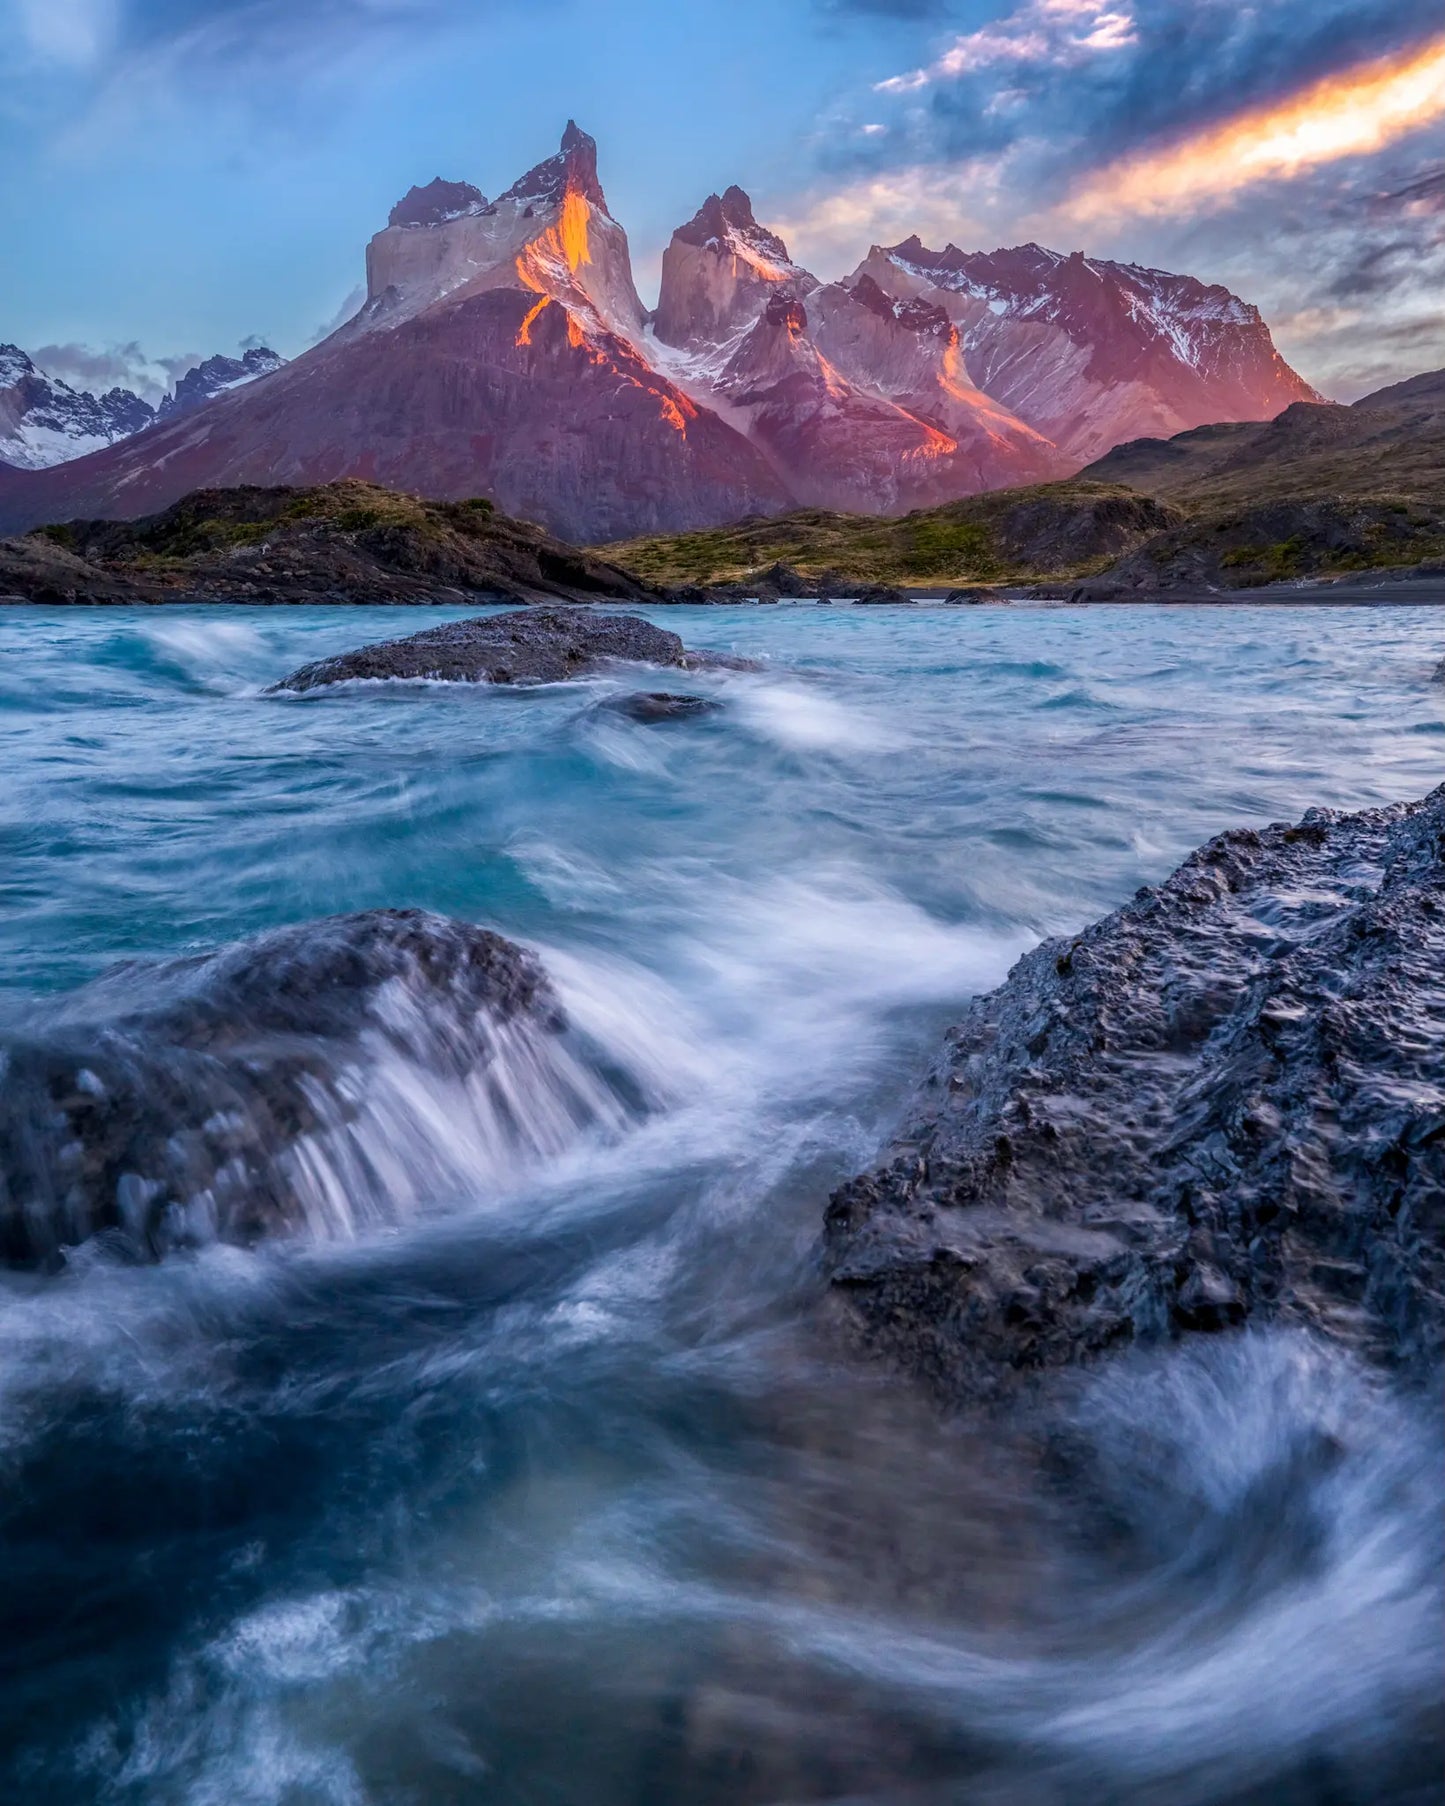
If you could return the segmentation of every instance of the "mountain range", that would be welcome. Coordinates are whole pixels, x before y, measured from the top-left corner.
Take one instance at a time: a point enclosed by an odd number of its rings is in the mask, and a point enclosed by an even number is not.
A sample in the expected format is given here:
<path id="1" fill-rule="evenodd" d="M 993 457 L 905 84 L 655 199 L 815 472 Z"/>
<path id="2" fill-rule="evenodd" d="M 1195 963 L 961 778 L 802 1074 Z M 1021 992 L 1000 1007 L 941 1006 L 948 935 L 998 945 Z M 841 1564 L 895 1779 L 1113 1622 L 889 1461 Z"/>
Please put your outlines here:
<path id="1" fill-rule="evenodd" d="M 265 346 L 247 349 L 240 359 L 216 355 L 187 370 L 156 407 L 132 390 L 117 386 L 100 396 L 79 390 L 40 367 L 16 345 L 0 345 L 0 466 L 38 471 L 78 460 L 89 453 L 131 437 L 156 422 L 175 418 L 234 388 L 281 367 L 287 361 Z"/>
<path id="2" fill-rule="evenodd" d="M 80 516 L 128 517 L 164 508 L 199 486 L 325 483 L 351 477 L 444 500 L 484 494 L 507 512 L 584 542 L 703 527 L 804 506 L 892 515 L 993 489 L 1064 478 L 1123 441 L 1224 421 L 1263 420 L 1317 395 L 1279 356 L 1259 312 L 1224 289 L 1187 277 L 1030 246 L 985 253 L 926 249 L 917 238 L 871 250 L 850 277 L 825 283 L 796 263 L 738 187 L 709 197 L 666 247 L 657 309 L 646 310 L 634 284 L 627 235 L 608 209 L 593 140 L 569 122 L 559 150 L 492 201 L 469 183 L 439 179 L 408 192 L 366 248 L 367 299 L 353 319 L 289 364 L 268 353 L 201 365 L 152 419 L 116 399 L 65 394 L 74 425 L 44 426 L 64 412 L 54 396 L 19 408 L 6 399 L 42 377 L 15 354 L 11 387 L 0 391 L 0 529 Z"/>

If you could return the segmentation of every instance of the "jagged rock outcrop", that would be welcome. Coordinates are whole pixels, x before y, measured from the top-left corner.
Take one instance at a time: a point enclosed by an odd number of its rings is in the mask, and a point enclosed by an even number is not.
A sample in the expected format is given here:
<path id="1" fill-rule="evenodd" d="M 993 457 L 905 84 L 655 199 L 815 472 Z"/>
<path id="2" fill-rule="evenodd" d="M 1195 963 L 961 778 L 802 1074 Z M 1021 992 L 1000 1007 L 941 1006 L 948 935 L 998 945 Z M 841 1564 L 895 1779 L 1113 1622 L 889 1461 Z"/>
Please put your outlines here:
<path id="1" fill-rule="evenodd" d="M 778 289 L 803 297 L 818 286 L 817 279 L 791 260 L 783 239 L 756 221 L 749 195 L 732 185 L 721 196 L 710 194 L 694 217 L 675 231 L 663 257 L 659 301 L 653 322 L 655 337 L 666 345 L 695 349 L 718 347 L 752 325 Z"/>
<path id="2" fill-rule="evenodd" d="M 697 215 L 675 233 L 666 255 L 654 338 L 683 354 L 668 367 L 697 403 L 714 407 L 764 449 L 801 503 L 844 510 L 895 513 L 993 487 L 1048 479 L 1067 467 L 1054 445 L 977 389 L 966 373 L 957 330 L 943 308 L 916 301 L 895 302 L 866 274 L 851 285 L 822 284 L 790 259 L 784 240 L 756 222 L 747 194 L 736 188 L 709 198 Z"/>
<path id="3" fill-rule="evenodd" d="M 828 295 L 819 290 L 806 302 L 785 288 L 772 292 L 760 316 L 709 384 L 708 391 L 769 455 L 804 505 L 859 512 L 901 513 L 989 487 L 1008 469 L 1019 481 L 1048 473 L 1052 451 L 1024 427 L 1015 438 L 1003 430 L 957 433 L 873 388 L 852 382 L 822 351 L 811 329 L 810 309 Z"/>
<path id="4" fill-rule="evenodd" d="M 282 368 L 287 361 L 269 347 L 248 348 L 239 359 L 216 355 L 185 372 L 177 381 L 174 391 L 162 400 L 156 412 L 157 421 L 165 421 L 195 410 L 216 397 Z"/>
<path id="5" fill-rule="evenodd" d="M 493 932 L 418 910 L 378 910 L 279 929 L 214 953 L 148 965 L 132 961 L 3 1031 L 5 1083 L 0 1090 L 0 1263 L 12 1267 L 52 1267 L 67 1249 L 102 1234 L 131 1258 L 155 1259 L 175 1248 L 216 1239 L 245 1245 L 303 1227 L 323 1236 L 352 1226 L 334 1219 L 342 1207 L 363 1215 L 367 1155 L 364 1071 L 381 1083 L 388 1060 L 425 1074 L 430 1084 L 485 1085 L 489 1069 L 526 1051 L 534 1083 L 547 1064 L 547 1042 L 566 1026 L 558 1001 L 534 956 Z M 424 1166 L 427 1152 L 419 1132 L 406 1156 Z M 323 1170 L 336 1182 L 334 1194 L 317 1178 Z"/>
<path id="6" fill-rule="evenodd" d="M 470 183 L 448 181 L 438 176 L 424 186 L 414 185 L 391 210 L 387 220 L 390 227 L 422 227 L 440 225 L 454 219 L 483 212 L 487 204 L 485 194 Z"/>
<path id="7" fill-rule="evenodd" d="M 1295 401 L 1320 399 L 1280 356 L 1257 309 L 1215 284 L 1134 265 L 1054 252 L 1034 244 L 986 253 L 928 249 L 915 236 L 893 247 L 874 246 L 853 278 L 869 277 L 896 300 L 922 299 L 943 307 L 959 328 L 965 362 L 975 382 L 997 401 L 1055 443 L 1078 467 L 1123 441 L 1147 435 L 1164 436 L 1209 422 L 1268 419 Z"/>
<path id="8" fill-rule="evenodd" d="M 606 712 L 621 715 L 635 722 L 650 725 L 697 718 L 722 712 L 722 705 L 717 700 L 687 693 L 656 691 L 633 693 L 610 699 L 599 706 Z"/>
<path id="9" fill-rule="evenodd" d="M 393 219 L 367 248 L 367 300 L 357 324 L 371 331 L 393 325 L 450 297 L 507 287 L 525 293 L 537 313 L 554 302 L 568 311 L 582 334 L 594 335 L 599 328 L 628 339 L 641 333 L 645 313 L 633 283 L 627 234 L 610 213 L 598 174 L 596 142 L 569 120 L 558 152 L 527 172 L 491 204 L 467 184 L 433 183 L 426 204 L 408 196 L 401 210 L 433 214 L 427 221 Z M 462 189 L 476 196 L 476 203 L 456 204 Z"/>
<path id="10" fill-rule="evenodd" d="M 116 386 L 98 398 L 40 370 L 28 355 L 14 345 L 0 345 L 0 464 L 23 470 L 43 470 L 72 460 L 136 434 L 153 421 L 156 412 L 149 403 L 131 391 Z"/>
<path id="11" fill-rule="evenodd" d="M 1171 878 L 1079 935 L 1047 942 L 1021 960 L 1001 988 L 970 1006 L 883 1165 L 839 1189 L 829 1206 L 824 1251 L 834 1299 L 857 1335 L 953 1403 L 994 1396 L 1043 1371 L 1175 1336 L 1270 1320 L 1304 1325 L 1422 1379 L 1436 1372 L 1445 1339 L 1445 942 L 1445 786 L 1422 801 L 1351 814 L 1312 809 L 1298 825 L 1226 832 L 1192 855 Z"/>
<path id="12" fill-rule="evenodd" d="M 584 676 L 620 661 L 695 669 L 708 663 L 706 654 L 690 654 L 679 637 L 636 616 L 596 613 L 580 609 L 538 608 L 519 615 L 486 617 L 443 624 L 403 639 L 370 645 L 307 665 L 274 685 L 273 691 L 302 692 L 356 680 L 411 679 L 506 685 L 562 682 Z"/>

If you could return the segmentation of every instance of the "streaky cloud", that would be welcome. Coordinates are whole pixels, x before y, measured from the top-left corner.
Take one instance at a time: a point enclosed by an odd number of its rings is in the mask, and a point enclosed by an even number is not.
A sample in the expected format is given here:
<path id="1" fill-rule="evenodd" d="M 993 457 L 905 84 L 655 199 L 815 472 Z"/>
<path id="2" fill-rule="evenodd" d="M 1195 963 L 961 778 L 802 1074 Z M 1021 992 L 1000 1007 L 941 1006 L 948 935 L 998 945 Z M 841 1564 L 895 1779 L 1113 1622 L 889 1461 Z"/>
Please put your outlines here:
<path id="1" fill-rule="evenodd" d="M 1082 222 L 1118 214 L 1147 214 L 1225 207 L 1239 190 L 1272 180 L 1290 179 L 1309 167 L 1374 153 L 1445 117 L 1445 32 L 1422 48 L 1356 65 L 1271 104 L 1251 110 L 1172 145 L 1124 159 L 1093 174 L 1069 200 L 1068 211 Z"/>

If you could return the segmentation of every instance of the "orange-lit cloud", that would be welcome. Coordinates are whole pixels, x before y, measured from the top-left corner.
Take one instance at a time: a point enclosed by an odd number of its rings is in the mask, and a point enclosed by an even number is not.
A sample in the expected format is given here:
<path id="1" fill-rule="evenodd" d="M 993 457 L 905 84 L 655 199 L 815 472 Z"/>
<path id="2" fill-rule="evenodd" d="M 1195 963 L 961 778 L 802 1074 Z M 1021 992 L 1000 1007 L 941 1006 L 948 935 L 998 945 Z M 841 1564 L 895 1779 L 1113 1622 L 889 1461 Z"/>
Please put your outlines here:
<path id="1" fill-rule="evenodd" d="M 1364 64 L 1316 83 L 1286 99 L 1244 113 L 1163 150 L 1125 158 L 1096 173 L 1066 203 L 1066 213 L 1075 220 L 1092 220 L 1119 215 L 1166 214 L 1226 203 L 1238 191 L 1264 181 L 1284 179 L 1345 157 L 1378 152 L 1410 133 L 1445 116 L 1445 37 L 1443 33 L 1421 48 Z"/>

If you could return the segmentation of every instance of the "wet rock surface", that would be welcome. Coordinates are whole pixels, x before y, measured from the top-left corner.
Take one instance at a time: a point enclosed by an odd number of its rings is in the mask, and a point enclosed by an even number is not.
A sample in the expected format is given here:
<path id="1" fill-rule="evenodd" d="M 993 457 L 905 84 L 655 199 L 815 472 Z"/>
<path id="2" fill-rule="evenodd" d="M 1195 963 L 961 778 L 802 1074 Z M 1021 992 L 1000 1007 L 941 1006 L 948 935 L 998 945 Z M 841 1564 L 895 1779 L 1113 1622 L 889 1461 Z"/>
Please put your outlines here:
<path id="1" fill-rule="evenodd" d="M 0 1263 L 12 1267 L 51 1267 L 66 1249 L 103 1233 L 133 1258 L 154 1259 L 177 1246 L 216 1239 L 248 1245 L 300 1225 L 308 1167 L 288 1157 L 305 1141 L 346 1126 L 360 1106 L 355 1074 L 391 1055 L 431 1075 L 463 1077 L 487 1070 L 510 1028 L 552 1037 L 565 1027 L 560 1007 L 535 956 L 491 931 L 420 910 L 376 910 L 283 928 L 210 954 L 155 964 L 129 962 L 6 1031 L 0 1039 Z"/>
<path id="2" fill-rule="evenodd" d="M 713 699 L 690 694 L 667 692 L 638 692 L 610 699 L 601 706 L 607 711 L 640 723 L 651 724 L 698 718 L 721 712 L 722 705 Z"/>
<path id="3" fill-rule="evenodd" d="M 1075 937 L 1045 942 L 1018 963 L 1003 986 L 969 1007 L 883 1165 L 835 1192 L 827 1213 L 824 1248 L 834 1303 L 865 1345 L 904 1366 L 949 1404 L 999 1396 L 1047 1369 L 1091 1361 L 1125 1347 L 1265 1320 L 1306 1326 L 1364 1356 L 1422 1379 L 1437 1368 L 1445 1329 L 1445 787 L 1421 801 L 1352 814 L 1312 809 L 1298 825 L 1224 833 L 1192 855 L 1170 879 Z"/>
<path id="4" fill-rule="evenodd" d="M 614 662 L 635 662 L 695 670 L 713 662 L 707 654 L 689 653 L 678 636 L 633 615 L 595 613 L 589 609 L 537 608 L 522 613 L 484 617 L 448 623 L 398 640 L 377 643 L 302 667 L 272 688 L 277 691 L 305 691 L 355 680 L 416 679 L 508 685 L 562 682 L 590 674 Z"/>

